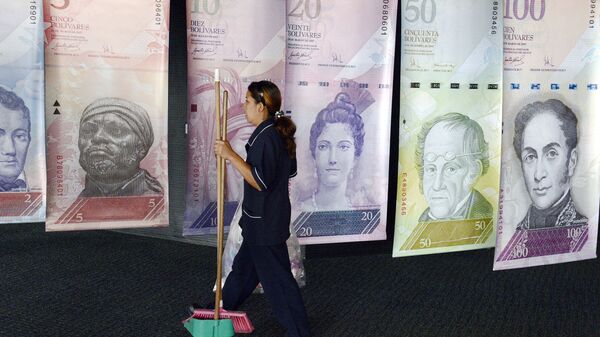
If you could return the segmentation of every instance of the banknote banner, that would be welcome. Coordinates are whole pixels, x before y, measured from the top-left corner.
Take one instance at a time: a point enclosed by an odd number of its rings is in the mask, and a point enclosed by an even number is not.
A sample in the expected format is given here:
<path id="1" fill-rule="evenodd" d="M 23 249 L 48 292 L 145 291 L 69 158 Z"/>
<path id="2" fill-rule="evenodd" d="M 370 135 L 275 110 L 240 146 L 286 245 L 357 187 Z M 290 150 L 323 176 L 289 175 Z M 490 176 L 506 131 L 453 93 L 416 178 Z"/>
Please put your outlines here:
<path id="1" fill-rule="evenodd" d="M 44 2 L 44 35 L 46 74 L 46 116 L 48 199 L 46 231 L 118 228 L 159 227 L 168 226 L 167 116 L 167 91 L 169 4 L 168 0 L 136 0 L 128 1 L 106 0 L 50 0 Z"/>
<path id="2" fill-rule="evenodd" d="M 44 107 L 44 66 L 42 13 L 43 11 L 42 0 L 30 1 L 3 1 L 0 5 L 0 223 L 44 222 L 46 211 L 46 185 Z"/>
<path id="3" fill-rule="evenodd" d="M 511 0 L 504 4 L 504 56 L 503 135 L 502 172 L 498 226 L 494 265 L 494 270 L 516 268 L 596 258 L 599 189 L 600 155 L 598 132 L 600 126 L 598 86 L 600 82 L 598 46 L 600 42 L 596 1 L 567 2 L 556 0 Z"/>
<path id="4" fill-rule="evenodd" d="M 502 18 L 501 5 L 498 1 L 467 0 L 463 1 L 441 0 L 402 0 L 401 5 L 402 11 L 402 31 L 400 96 L 399 155 L 395 229 L 393 251 L 394 257 L 476 249 L 494 246 L 500 177 L 501 139 Z"/>
<path id="5" fill-rule="evenodd" d="M 248 86 L 252 81 L 269 80 L 278 85 L 283 95 L 284 87 L 285 19 L 285 0 L 263 0 L 249 1 L 221 0 L 187 0 L 188 73 L 188 114 L 187 133 L 188 172 L 186 192 L 186 208 L 184 218 L 184 235 L 216 233 L 216 161 L 213 148 L 215 137 L 215 101 L 214 82 L 215 69 L 219 69 L 221 88 L 229 92 L 228 127 L 227 137 L 234 150 L 245 159 L 245 144 L 256 127 L 246 121 L 242 106 Z M 227 162 L 226 173 L 225 214 L 224 224 L 228 228 L 243 192 L 243 177 Z"/>
<path id="6" fill-rule="evenodd" d="M 292 228 L 302 244 L 308 244 L 379 240 L 386 239 L 386 229 L 392 88 L 397 5 L 397 1 L 381 0 L 333 0 L 329 1 L 309 0 L 288 0 L 286 11 L 286 81 L 284 109 L 297 125 L 296 139 L 297 147 L 298 175 L 291 180 L 290 194 L 292 206 Z"/>

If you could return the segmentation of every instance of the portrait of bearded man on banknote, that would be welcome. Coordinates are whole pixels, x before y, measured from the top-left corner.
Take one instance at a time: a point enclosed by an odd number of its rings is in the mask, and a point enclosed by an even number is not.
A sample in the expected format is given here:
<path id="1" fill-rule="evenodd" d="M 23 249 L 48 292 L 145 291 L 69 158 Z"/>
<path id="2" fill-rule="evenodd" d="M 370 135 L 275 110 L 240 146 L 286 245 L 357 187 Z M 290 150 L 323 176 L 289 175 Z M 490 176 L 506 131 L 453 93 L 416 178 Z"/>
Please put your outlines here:
<path id="1" fill-rule="evenodd" d="M 80 122 L 78 146 L 80 151 L 79 163 L 86 173 L 85 186 L 79 197 L 137 196 L 162 194 L 163 190 L 159 181 L 144 169 L 140 168 L 140 163 L 148 153 L 154 141 L 153 131 L 150 119 L 145 109 L 134 103 L 124 99 L 110 97 L 97 99 L 86 107 L 82 114 Z"/>
<path id="2" fill-rule="evenodd" d="M 477 122 L 460 113 L 447 113 L 424 124 L 418 136 L 416 152 L 416 162 L 420 180 L 420 188 L 428 204 L 428 208 L 424 210 L 420 217 L 418 222 L 425 222 L 491 218 L 493 214 L 493 208 L 487 199 L 478 191 L 474 187 L 479 178 L 487 172 L 489 165 L 488 143 L 486 142 L 482 128 Z"/>
<path id="3" fill-rule="evenodd" d="M 525 216 L 519 223 L 517 229 L 535 229 L 587 224 L 588 219 L 578 211 L 570 193 L 571 182 L 578 160 L 577 143 L 578 145 L 577 117 L 571 109 L 558 99 L 550 99 L 543 102 L 539 101 L 528 104 L 521 109 L 515 117 L 515 121 L 513 145 L 517 156 L 520 161 L 526 188 L 532 202 Z"/>
<path id="4" fill-rule="evenodd" d="M 30 111 L 21 98 L 13 92 L 5 89 L 0 85 L 0 192 L 19 192 L 28 190 L 27 181 L 25 177 L 24 169 L 31 138 L 30 132 L 31 128 Z"/>

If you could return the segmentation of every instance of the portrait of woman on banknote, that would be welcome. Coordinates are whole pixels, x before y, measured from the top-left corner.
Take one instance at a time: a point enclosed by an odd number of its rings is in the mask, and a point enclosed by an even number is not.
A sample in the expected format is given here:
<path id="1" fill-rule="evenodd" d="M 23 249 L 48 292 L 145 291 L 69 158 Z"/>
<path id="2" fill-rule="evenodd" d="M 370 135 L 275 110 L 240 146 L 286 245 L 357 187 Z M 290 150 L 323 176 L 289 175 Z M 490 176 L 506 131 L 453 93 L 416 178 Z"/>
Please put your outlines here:
<path id="1" fill-rule="evenodd" d="M 334 100 L 318 113 L 310 129 L 310 150 L 314 163 L 314 175 L 317 181 L 316 188 L 309 197 L 301 201 L 300 206 L 301 211 L 320 211 L 352 209 L 359 203 L 360 195 L 351 195 L 348 190 L 348 184 L 352 182 L 355 167 L 362 153 L 365 136 L 364 122 L 361 113 L 375 101 L 367 90 L 352 88 L 337 94 Z"/>

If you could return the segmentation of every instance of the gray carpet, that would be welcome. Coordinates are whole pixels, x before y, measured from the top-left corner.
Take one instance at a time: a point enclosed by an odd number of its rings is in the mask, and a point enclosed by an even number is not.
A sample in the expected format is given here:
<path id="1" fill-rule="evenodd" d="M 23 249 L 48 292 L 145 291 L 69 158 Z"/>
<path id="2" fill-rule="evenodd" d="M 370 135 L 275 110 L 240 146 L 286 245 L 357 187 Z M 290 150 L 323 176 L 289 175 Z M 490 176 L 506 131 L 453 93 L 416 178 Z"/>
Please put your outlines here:
<path id="1" fill-rule="evenodd" d="M 392 259 L 389 254 L 353 255 L 346 252 L 341 255 L 317 253 L 308 246 L 306 268 L 308 285 L 302 290 L 314 335 L 318 337 L 411 336 L 482 336 L 599 336 L 600 296 L 600 264 L 597 259 L 565 264 L 499 272 L 491 272 L 493 250 Z M 207 301 L 212 294 L 215 254 L 214 248 L 111 232 L 44 233 L 42 224 L 0 225 L 0 336 L 190 336 L 180 322 L 187 304 L 194 301 Z M 279 337 L 285 333 L 271 315 L 269 306 L 262 295 L 252 295 L 243 308 L 249 315 L 258 330 L 250 336 Z"/>

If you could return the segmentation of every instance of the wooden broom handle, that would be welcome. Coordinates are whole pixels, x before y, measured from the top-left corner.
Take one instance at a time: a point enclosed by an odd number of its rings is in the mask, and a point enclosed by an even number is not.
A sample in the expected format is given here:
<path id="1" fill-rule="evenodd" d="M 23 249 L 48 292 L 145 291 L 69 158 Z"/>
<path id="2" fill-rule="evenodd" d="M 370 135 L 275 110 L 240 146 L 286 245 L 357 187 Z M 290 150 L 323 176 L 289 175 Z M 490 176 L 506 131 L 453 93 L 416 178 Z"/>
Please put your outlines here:
<path id="1" fill-rule="evenodd" d="M 221 283 L 222 283 L 221 275 L 222 271 L 223 233 L 222 227 L 223 228 L 221 212 L 223 199 L 221 187 L 222 183 L 222 162 L 219 156 L 217 159 L 217 264 L 216 281 L 215 304 L 214 319 L 219 321 L 220 311 L 220 303 L 222 295 Z M 215 98 L 216 120 L 216 139 L 221 140 L 222 138 L 221 131 L 221 107 L 220 82 L 217 78 L 215 81 Z"/>

